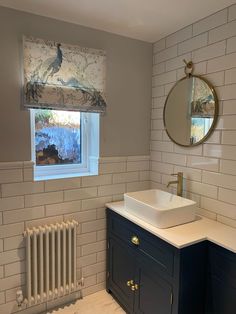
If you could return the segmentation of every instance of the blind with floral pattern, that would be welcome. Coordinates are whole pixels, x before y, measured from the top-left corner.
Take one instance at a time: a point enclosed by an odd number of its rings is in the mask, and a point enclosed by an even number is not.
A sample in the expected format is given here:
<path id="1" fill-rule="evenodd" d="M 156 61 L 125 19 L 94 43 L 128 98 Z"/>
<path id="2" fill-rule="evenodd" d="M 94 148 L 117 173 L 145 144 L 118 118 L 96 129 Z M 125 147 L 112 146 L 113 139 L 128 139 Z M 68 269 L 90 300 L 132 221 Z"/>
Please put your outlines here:
<path id="1" fill-rule="evenodd" d="M 106 57 L 104 50 L 99 50 L 71 45 L 29 37 L 23 37 L 24 64 L 24 107 L 29 108 L 34 108 L 73 111 L 90 112 L 104 113 L 106 109 L 105 93 Z"/>

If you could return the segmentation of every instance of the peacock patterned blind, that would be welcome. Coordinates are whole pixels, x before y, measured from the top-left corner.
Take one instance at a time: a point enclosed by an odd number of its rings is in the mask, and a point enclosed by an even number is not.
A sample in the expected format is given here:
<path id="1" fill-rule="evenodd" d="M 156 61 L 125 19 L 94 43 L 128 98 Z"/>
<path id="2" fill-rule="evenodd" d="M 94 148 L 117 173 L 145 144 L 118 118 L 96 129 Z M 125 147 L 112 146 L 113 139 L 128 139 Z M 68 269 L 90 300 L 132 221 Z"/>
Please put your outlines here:
<path id="1" fill-rule="evenodd" d="M 105 94 L 105 84 L 106 56 L 104 51 L 76 46 L 29 37 L 23 37 L 24 63 L 24 107 L 29 108 L 52 109 L 60 110 L 104 113 L 106 109 Z"/>

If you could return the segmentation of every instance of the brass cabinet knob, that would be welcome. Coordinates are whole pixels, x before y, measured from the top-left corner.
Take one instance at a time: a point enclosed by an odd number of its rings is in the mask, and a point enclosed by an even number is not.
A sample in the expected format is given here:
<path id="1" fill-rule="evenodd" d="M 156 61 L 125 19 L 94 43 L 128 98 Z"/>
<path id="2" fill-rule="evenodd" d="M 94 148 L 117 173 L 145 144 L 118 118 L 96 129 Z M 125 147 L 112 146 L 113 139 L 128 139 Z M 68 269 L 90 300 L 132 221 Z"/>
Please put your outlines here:
<path id="1" fill-rule="evenodd" d="M 131 286 L 131 290 L 134 291 L 138 290 L 139 286 L 138 288 L 138 284 L 133 285 Z"/>
<path id="2" fill-rule="evenodd" d="M 134 283 L 134 281 L 133 280 L 129 280 L 128 282 L 127 280 L 127 286 L 129 286 L 129 287 L 133 285 Z"/>
<path id="3" fill-rule="evenodd" d="M 137 236 L 132 236 L 131 241 L 133 244 L 138 246 L 140 244 L 139 239 Z"/>

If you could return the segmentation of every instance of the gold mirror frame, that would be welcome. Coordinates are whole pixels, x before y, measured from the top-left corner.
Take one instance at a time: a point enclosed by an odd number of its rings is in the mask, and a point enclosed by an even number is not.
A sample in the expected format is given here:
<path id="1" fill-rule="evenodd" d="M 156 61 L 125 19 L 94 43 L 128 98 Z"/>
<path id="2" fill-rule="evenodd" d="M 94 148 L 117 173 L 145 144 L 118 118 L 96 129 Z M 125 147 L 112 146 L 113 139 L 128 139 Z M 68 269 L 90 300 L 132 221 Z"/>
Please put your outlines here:
<path id="1" fill-rule="evenodd" d="M 169 138 L 176 144 L 183 147 L 193 147 L 201 144 L 206 141 L 206 140 L 212 133 L 216 125 L 218 119 L 219 109 L 219 104 L 217 95 L 214 88 L 212 84 L 207 81 L 206 79 L 201 77 L 202 76 L 193 75 L 190 73 L 191 74 L 186 74 L 186 76 L 176 82 L 169 92 L 166 99 L 164 106 L 163 115 L 164 128 Z M 166 107 L 171 93 L 175 88 L 178 83 L 184 80 L 191 78 L 192 77 L 194 77 L 199 79 L 203 81 L 207 84 L 210 89 L 212 93 L 214 98 L 215 104 L 214 116 L 212 124 L 209 130 L 205 136 L 199 141 L 193 144 L 185 145 L 177 142 L 172 138 L 167 129 L 165 115 Z"/>

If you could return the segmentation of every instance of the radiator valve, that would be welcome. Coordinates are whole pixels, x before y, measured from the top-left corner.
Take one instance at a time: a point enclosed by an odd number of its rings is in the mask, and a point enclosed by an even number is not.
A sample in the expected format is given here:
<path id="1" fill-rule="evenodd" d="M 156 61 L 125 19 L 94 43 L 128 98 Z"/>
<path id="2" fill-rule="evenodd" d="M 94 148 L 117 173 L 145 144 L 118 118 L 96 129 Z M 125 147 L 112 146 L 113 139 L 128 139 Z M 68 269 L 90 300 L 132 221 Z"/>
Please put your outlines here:
<path id="1" fill-rule="evenodd" d="M 23 297 L 23 293 L 22 290 L 17 290 L 16 295 L 16 301 L 18 305 L 18 307 L 21 307 L 24 299 Z"/>

